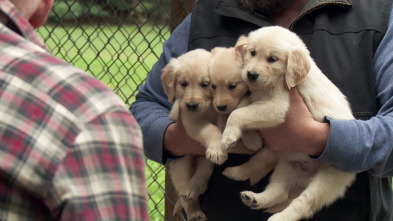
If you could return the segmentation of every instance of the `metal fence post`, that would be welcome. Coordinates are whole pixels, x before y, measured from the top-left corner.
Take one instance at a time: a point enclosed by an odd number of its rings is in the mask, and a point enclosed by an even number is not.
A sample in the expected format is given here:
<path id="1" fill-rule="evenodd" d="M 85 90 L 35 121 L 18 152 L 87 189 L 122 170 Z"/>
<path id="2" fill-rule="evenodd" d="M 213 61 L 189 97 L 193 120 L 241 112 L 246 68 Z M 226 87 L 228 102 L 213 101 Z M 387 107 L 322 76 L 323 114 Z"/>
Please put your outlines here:
<path id="1" fill-rule="evenodd" d="M 194 1 L 198 1 L 196 0 L 171 0 L 171 23 L 170 27 L 172 32 L 183 20 L 191 11 Z"/>

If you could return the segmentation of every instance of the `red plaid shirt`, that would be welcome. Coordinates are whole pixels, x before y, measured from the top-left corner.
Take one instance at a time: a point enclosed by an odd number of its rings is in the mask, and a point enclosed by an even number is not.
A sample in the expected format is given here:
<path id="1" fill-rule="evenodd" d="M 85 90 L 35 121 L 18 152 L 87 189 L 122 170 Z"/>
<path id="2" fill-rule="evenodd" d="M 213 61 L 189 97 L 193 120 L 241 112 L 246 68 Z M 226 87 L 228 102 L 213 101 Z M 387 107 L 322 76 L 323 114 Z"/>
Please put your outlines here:
<path id="1" fill-rule="evenodd" d="M 55 57 L 46 50 L 42 42 L 27 21 L 20 16 L 8 0 L 0 0 L 0 11 L 7 15 L 10 20 L 6 25 L 0 23 L 0 220 L 134 220 L 148 220 L 144 171 L 144 159 L 142 149 L 142 136 L 138 125 L 123 102 L 108 88 L 99 81 Z"/>

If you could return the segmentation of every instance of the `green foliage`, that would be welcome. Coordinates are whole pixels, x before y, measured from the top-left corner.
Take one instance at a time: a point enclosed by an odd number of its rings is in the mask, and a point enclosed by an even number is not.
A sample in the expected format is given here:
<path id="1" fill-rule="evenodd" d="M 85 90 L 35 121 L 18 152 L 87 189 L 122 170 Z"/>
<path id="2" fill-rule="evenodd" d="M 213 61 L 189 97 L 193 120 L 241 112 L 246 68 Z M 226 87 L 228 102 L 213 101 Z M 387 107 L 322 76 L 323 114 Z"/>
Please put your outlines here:
<path id="1" fill-rule="evenodd" d="M 74 22 L 77 20 L 84 22 L 100 22 L 102 21 L 116 23 L 122 22 L 123 23 L 130 23 L 134 24 L 139 23 L 143 23 L 147 20 L 156 24 L 160 24 L 167 23 L 170 17 L 169 13 L 170 9 L 170 0 L 56 0 L 53 5 L 53 9 L 49 16 L 48 21 L 52 23 L 60 23 L 58 22 L 67 23 Z"/>
<path id="2" fill-rule="evenodd" d="M 80 17 L 83 13 L 83 7 L 80 3 L 76 2 L 73 0 L 58 0 L 60 1 L 55 1 L 54 6 L 48 18 L 49 22 L 56 22 L 60 20 L 68 20 L 73 19 L 76 17 Z"/>
<path id="3" fill-rule="evenodd" d="M 83 3 L 84 5 L 89 6 L 94 5 L 98 5 L 102 8 L 111 10 L 126 11 L 130 11 L 138 2 L 139 1 L 131 0 L 88 0 L 84 0 Z"/>
<path id="4" fill-rule="evenodd" d="M 146 25 L 140 27 L 131 25 L 115 26 L 105 26 L 87 25 L 78 27 L 72 26 L 57 26 L 47 25 L 38 30 L 40 35 L 43 37 L 48 48 L 58 57 L 73 64 L 79 68 L 88 72 L 107 84 L 110 87 L 115 90 L 128 106 L 133 101 L 138 86 L 143 82 L 154 63 L 158 60 L 158 56 L 162 53 L 162 44 L 169 36 L 169 31 L 167 27 Z"/>

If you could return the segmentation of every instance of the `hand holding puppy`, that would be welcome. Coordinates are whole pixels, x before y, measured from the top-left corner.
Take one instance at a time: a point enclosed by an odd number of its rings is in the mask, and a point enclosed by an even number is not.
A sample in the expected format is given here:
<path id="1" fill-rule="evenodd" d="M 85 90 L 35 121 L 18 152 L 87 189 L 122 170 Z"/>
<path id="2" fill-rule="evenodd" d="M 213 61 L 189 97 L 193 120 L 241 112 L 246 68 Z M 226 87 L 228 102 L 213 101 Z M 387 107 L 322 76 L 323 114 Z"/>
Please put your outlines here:
<path id="1" fill-rule="evenodd" d="M 296 87 L 291 89 L 285 88 L 289 90 L 290 98 L 290 107 L 287 113 L 285 122 L 273 128 L 261 129 L 261 134 L 264 140 L 265 144 L 275 151 L 288 152 L 302 152 L 312 156 L 320 156 L 324 150 L 328 139 L 330 126 L 328 123 L 324 123 L 314 120 L 311 114 L 299 93 Z"/>
<path id="2" fill-rule="evenodd" d="M 182 123 L 181 118 L 179 118 L 178 121 L 168 126 L 167 130 L 165 134 L 164 141 L 165 148 L 171 155 L 176 156 L 183 156 L 189 154 L 201 155 L 205 155 L 206 149 L 198 142 L 193 139 L 189 136 L 187 134 Z"/>

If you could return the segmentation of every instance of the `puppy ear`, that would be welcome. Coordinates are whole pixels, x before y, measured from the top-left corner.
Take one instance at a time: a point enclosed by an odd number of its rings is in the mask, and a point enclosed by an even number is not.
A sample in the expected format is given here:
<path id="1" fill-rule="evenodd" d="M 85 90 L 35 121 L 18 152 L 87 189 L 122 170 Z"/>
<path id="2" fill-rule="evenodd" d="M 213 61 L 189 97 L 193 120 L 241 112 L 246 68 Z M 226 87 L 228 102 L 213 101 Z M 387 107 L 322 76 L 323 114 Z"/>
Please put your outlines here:
<path id="1" fill-rule="evenodd" d="M 165 67 L 161 76 L 163 87 L 165 93 L 168 97 L 168 101 L 171 103 L 173 103 L 175 93 L 176 73 L 179 65 L 179 61 L 177 59 L 173 58 L 172 58 L 168 64 Z"/>
<path id="2" fill-rule="evenodd" d="M 293 50 L 292 50 L 288 53 L 287 70 L 285 76 L 285 78 L 288 88 L 290 88 L 294 87 L 304 79 L 307 75 L 311 68 L 311 63 L 309 54 L 308 50 L 298 48 Z"/>
<path id="3" fill-rule="evenodd" d="M 236 55 L 236 59 L 242 61 L 244 61 L 244 58 L 246 54 L 246 49 L 248 42 L 248 37 L 247 37 L 243 35 L 239 37 L 235 46 Z"/>
<path id="4" fill-rule="evenodd" d="M 248 37 L 244 35 L 241 35 L 238 39 L 236 44 L 235 47 L 239 45 L 244 45 L 248 44 Z"/>

